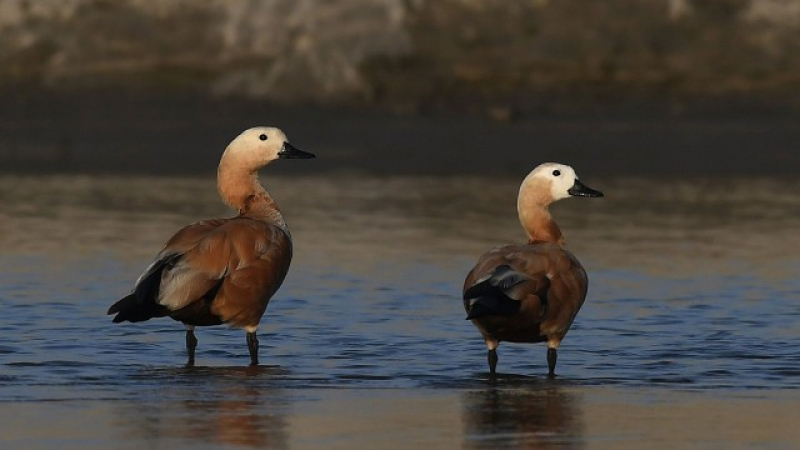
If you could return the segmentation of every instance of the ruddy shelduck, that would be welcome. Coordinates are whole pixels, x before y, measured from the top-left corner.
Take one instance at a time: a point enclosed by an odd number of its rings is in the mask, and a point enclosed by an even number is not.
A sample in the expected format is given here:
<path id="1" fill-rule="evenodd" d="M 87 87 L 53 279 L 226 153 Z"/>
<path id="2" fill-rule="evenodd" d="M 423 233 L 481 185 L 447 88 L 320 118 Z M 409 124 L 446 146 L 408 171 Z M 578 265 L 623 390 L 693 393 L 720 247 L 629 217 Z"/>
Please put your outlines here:
<path id="1" fill-rule="evenodd" d="M 277 128 L 255 127 L 243 132 L 230 143 L 222 155 L 218 169 L 218 190 L 224 202 L 239 213 L 234 218 L 205 220 L 185 226 L 173 236 L 137 280 L 131 294 L 114 303 L 107 314 L 116 314 L 112 322 L 138 322 L 166 316 L 183 323 L 186 328 L 187 365 L 194 365 L 197 340 L 194 334 L 194 327 L 224 324 L 245 330 L 252 365 L 258 365 L 258 349 L 257 328 L 270 300 L 282 283 L 288 271 L 292 255 L 292 239 L 286 224 L 274 200 L 259 182 L 258 170 L 276 159 L 314 159 L 314 154 L 302 151 L 290 145 L 284 133 Z"/>
<path id="2" fill-rule="evenodd" d="M 575 256 L 565 249 L 565 241 L 558 226 L 550 214 L 549 207 L 553 202 L 570 197 L 603 197 L 602 193 L 583 184 L 570 166 L 554 163 L 544 163 L 535 168 L 524 180 L 520 188 L 517 205 L 519 217 L 528 239 L 526 244 L 508 245 L 495 248 L 482 255 L 467 276 L 463 288 L 463 304 L 468 317 L 482 334 L 488 349 L 488 362 L 491 375 L 495 375 L 498 358 L 496 349 L 501 341 L 516 342 L 546 342 L 549 377 L 555 377 L 558 344 L 563 340 L 586 297 L 588 285 L 587 274 Z"/>

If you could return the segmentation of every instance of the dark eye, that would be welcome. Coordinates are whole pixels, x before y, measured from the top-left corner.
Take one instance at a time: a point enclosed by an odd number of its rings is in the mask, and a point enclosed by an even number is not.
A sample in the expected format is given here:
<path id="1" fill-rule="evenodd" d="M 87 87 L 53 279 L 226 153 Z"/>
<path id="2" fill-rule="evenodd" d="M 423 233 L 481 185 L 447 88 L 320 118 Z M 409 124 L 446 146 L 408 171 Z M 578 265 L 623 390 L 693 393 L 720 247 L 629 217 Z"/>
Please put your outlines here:
<path id="1" fill-rule="evenodd" d="M 265 141 L 268 139 L 266 134 L 261 134 L 259 137 L 260 140 Z"/>
<path id="2" fill-rule="evenodd" d="M 555 170 L 551 173 L 555 176 L 560 176 L 561 172 L 559 170 Z"/>

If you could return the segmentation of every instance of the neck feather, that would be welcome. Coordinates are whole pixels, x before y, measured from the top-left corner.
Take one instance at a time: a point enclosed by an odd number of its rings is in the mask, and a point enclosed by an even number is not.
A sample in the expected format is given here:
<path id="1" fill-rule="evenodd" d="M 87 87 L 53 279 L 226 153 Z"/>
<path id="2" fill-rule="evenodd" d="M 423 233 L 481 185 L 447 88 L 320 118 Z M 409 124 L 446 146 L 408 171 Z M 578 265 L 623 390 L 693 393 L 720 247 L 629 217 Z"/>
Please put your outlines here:
<path id="1" fill-rule="evenodd" d="M 284 220 L 276 203 L 261 184 L 258 178 L 257 170 L 249 169 L 239 166 L 228 164 L 223 160 L 219 166 L 218 175 L 218 189 L 221 197 L 228 206 L 238 211 L 240 215 L 259 219 L 286 228 Z"/>
<path id="2" fill-rule="evenodd" d="M 549 206 L 553 201 L 548 185 L 535 182 L 525 182 L 521 188 L 518 200 L 518 211 L 521 224 L 527 235 L 529 243 L 554 243 L 564 247 L 565 242 L 560 229 L 550 213 Z"/>

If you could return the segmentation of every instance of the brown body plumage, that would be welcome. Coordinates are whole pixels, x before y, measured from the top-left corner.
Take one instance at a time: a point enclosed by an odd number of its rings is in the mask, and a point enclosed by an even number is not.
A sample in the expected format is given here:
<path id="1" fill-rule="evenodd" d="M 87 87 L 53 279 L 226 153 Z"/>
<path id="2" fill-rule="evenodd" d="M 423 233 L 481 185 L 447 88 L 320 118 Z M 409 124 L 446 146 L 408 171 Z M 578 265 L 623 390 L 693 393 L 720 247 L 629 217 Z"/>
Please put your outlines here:
<path id="1" fill-rule="evenodd" d="M 288 271 L 292 255 L 292 245 L 289 235 L 282 229 L 259 218 L 242 214 L 234 218 L 211 220 L 195 223 L 179 231 L 166 245 L 162 253 L 181 255 L 177 264 L 162 272 L 162 282 L 172 278 L 170 271 L 180 271 L 184 277 L 179 288 L 184 291 L 174 293 L 186 302 L 175 305 L 175 310 L 164 309 L 165 314 L 188 325 L 215 325 L 223 323 L 240 328 L 257 327 L 272 296 L 280 286 Z M 215 291 L 213 299 L 199 300 L 207 293 Z"/>
<path id="2" fill-rule="evenodd" d="M 113 322 L 139 322 L 155 317 L 168 316 L 185 324 L 187 331 L 188 364 L 194 364 L 194 352 L 197 342 L 193 331 L 195 326 L 226 324 L 246 330 L 252 365 L 258 363 L 256 330 L 271 298 L 281 285 L 288 271 L 292 256 L 292 239 L 278 207 L 257 179 L 257 170 L 277 158 L 312 158 L 312 154 L 300 151 L 286 142 L 285 134 L 274 128 L 260 127 L 247 130 L 231 142 L 222 157 L 218 173 L 218 188 L 224 201 L 239 212 L 236 217 L 201 221 L 184 227 L 171 238 L 136 283 L 132 293 L 110 307 L 108 314 L 116 314 Z"/>
<path id="3" fill-rule="evenodd" d="M 575 196 L 599 197 L 603 194 L 580 183 L 570 166 L 547 163 L 535 168 L 522 184 L 518 200 L 518 210 L 521 223 L 528 237 L 528 244 L 500 246 L 482 255 L 467 276 L 463 288 L 464 307 L 470 319 L 482 334 L 487 346 L 490 372 L 495 373 L 498 359 L 496 349 L 500 341 L 519 342 L 547 342 L 548 352 L 549 376 L 554 376 L 558 346 L 568 331 L 586 297 L 588 286 L 587 275 L 577 258 L 564 248 L 565 243 L 562 233 L 549 212 L 549 205 L 560 199 Z"/>

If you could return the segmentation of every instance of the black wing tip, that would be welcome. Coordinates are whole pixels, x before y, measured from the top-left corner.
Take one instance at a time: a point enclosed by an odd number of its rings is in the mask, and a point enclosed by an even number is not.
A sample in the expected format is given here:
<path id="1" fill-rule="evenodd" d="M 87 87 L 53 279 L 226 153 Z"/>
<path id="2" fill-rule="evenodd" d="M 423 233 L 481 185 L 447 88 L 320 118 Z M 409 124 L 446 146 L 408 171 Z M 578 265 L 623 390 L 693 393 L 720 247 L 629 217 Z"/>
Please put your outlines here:
<path id="1" fill-rule="evenodd" d="M 128 295 L 117 301 L 109 307 L 106 314 L 109 315 L 121 312 L 121 311 L 127 307 L 131 306 L 131 304 L 136 302 L 135 294 L 132 293 Z"/>
<path id="2" fill-rule="evenodd" d="M 145 321 L 160 315 L 162 307 L 155 302 L 160 288 L 161 275 L 164 269 L 173 266 L 183 257 L 183 253 L 169 253 L 164 255 L 150 266 L 135 287 L 134 292 L 115 302 L 107 311 L 107 315 L 118 314 L 112 321 L 117 324 L 124 321 L 137 322 Z"/>
<path id="3" fill-rule="evenodd" d="M 481 316 L 486 315 L 485 313 L 481 312 L 474 311 L 475 308 L 472 308 L 469 312 L 465 319 L 466 320 L 471 320 L 477 318 Z"/>
<path id="4" fill-rule="evenodd" d="M 470 305 L 466 319 L 470 320 L 486 316 L 508 316 L 518 314 L 521 303 L 501 293 L 499 294 L 483 295 L 479 297 Z"/>
<path id="5" fill-rule="evenodd" d="M 121 311 L 112 319 L 112 323 L 119 323 L 127 321 L 133 323 L 146 321 L 159 316 L 155 314 L 151 314 L 150 312 L 128 311 Z"/>
<path id="6" fill-rule="evenodd" d="M 486 315 L 486 311 L 478 304 L 476 303 L 471 306 L 465 319 L 466 320 L 471 320 L 477 318 L 481 316 Z"/>
<path id="7" fill-rule="evenodd" d="M 492 285 L 491 280 L 493 276 L 493 272 L 488 275 L 478 280 L 471 286 L 464 291 L 463 296 L 463 300 L 467 300 L 475 298 L 485 294 L 493 289 Z"/>
<path id="8" fill-rule="evenodd" d="M 509 264 L 502 264 L 497 266 L 490 272 L 464 291 L 463 296 L 463 300 L 473 299 L 492 292 L 503 291 L 527 279 L 527 276 L 516 271 Z M 514 274 L 518 278 L 512 279 L 510 283 L 504 283 L 504 278 L 510 274 Z"/>
<path id="9" fill-rule="evenodd" d="M 133 322 L 139 322 L 144 321 L 156 316 L 155 312 L 150 308 L 143 308 L 141 303 L 138 300 L 135 294 L 131 294 L 116 302 L 109 308 L 106 314 L 108 315 L 117 314 L 112 320 L 113 323 L 118 323 L 126 321 Z"/>

